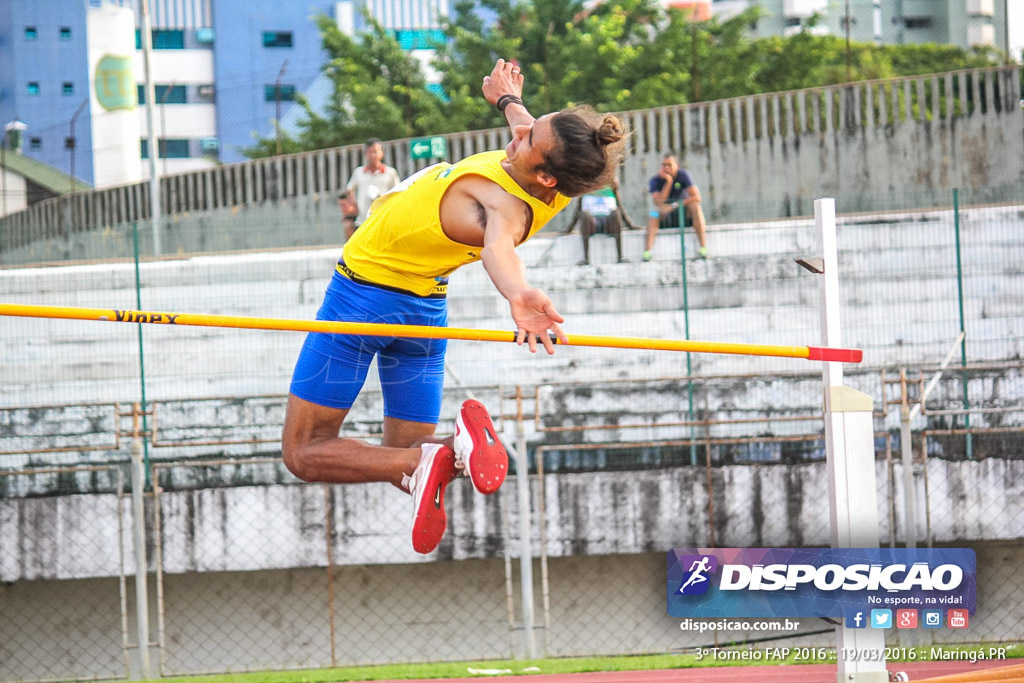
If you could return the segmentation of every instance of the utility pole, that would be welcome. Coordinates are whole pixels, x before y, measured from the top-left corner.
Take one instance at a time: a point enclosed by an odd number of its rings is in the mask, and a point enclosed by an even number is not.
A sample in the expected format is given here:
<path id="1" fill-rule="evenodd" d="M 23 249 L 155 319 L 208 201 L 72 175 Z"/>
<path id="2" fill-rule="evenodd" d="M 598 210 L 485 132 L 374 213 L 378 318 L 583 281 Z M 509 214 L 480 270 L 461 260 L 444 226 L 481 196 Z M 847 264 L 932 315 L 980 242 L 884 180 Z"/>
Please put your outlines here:
<path id="1" fill-rule="evenodd" d="M 282 152 L 281 127 L 281 82 L 289 61 L 286 59 L 282 64 L 275 82 L 275 110 L 276 154 L 281 156 Z"/>
<path id="2" fill-rule="evenodd" d="M 873 0 L 872 13 L 873 35 L 875 44 L 880 46 L 883 42 L 882 17 L 881 4 L 881 0 Z"/>
<path id="3" fill-rule="evenodd" d="M 86 99 L 82 103 L 71 118 L 70 123 L 69 137 L 66 143 L 66 147 L 70 150 L 70 169 L 71 183 L 69 191 L 75 192 L 75 183 L 76 149 L 77 145 L 75 131 L 77 119 L 88 104 L 90 100 Z"/>
<path id="4" fill-rule="evenodd" d="M 850 0 L 845 0 L 845 28 L 846 50 L 846 82 L 848 83 L 852 81 L 851 57 L 851 27 L 850 4 Z"/>
<path id="5" fill-rule="evenodd" d="M 895 14 L 893 22 L 897 24 L 897 38 L 896 43 L 902 45 L 904 41 L 904 26 L 905 22 L 903 14 L 903 4 L 902 0 L 895 0 Z"/>
<path id="6" fill-rule="evenodd" d="M 1004 26 L 1004 65 L 1009 65 L 1013 60 L 1011 52 L 1009 25 L 1010 25 L 1009 18 L 1009 0 L 1004 0 L 1003 14 Z"/>
<path id="7" fill-rule="evenodd" d="M 151 19 L 147 0 L 139 0 L 141 19 L 140 24 L 141 44 L 143 55 L 144 73 L 145 104 L 147 127 L 147 142 L 149 154 L 149 175 L 150 205 L 153 241 L 153 256 L 161 254 L 161 212 L 160 181 L 157 164 L 157 157 L 159 152 L 154 121 L 154 107 L 155 89 L 152 80 L 152 32 Z"/>
<path id="8" fill-rule="evenodd" d="M 7 216 L 7 197 L 6 178 L 7 174 L 6 157 L 6 150 L 8 142 L 8 135 L 6 130 L 1 141 L 0 139 L 0 201 L 2 201 L 2 205 L 0 205 L 0 216 Z"/>
<path id="9" fill-rule="evenodd" d="M 163 147 L 161 156 L 163 160 L 163 175 L 167 175 L 167 137 L 165 117 L 165 107 L 166 101 L 175 86 L 176 81 L 172 81 L 165 89 L 165 91 L 160 101 L 160 110 L 161 128 L 160 137 Z"/>
<path id="10" fill-rule="evenodd" d="M 692 24 L 693 29 L 692 44 L 692 76 L 694 84 L 694 101 L 698 102 L 702 101 L 701 92 L 700 60 L 698 41 L 701 35 L 700 29 L 696 24 Z"/>

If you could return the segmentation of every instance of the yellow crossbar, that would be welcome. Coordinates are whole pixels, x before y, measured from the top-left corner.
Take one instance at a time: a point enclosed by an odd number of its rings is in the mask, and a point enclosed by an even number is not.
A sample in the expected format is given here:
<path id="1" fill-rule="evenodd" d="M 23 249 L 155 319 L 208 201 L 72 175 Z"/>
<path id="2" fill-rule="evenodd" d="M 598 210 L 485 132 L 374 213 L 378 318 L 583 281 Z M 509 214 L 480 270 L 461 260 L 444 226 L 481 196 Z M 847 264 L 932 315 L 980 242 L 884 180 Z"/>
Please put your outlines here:
<path id="1" fill-rule="evenodd" d="M 256 317 L 162 312 L 0 303 L 0 315 L 7 316 L 214 327 L 315 332 L 411 338 L 451 339 L 477 341 L 515 342 L 517 333 L 510 331 L 425 326 L 268 318 Z M 862 351 L 858 349 L 730 343 L 702 341 L 572 334 L 567 336 L 571 346 L 618 348 L 800 358 L 812 360 L 858 363 L 862 361 Z"/>

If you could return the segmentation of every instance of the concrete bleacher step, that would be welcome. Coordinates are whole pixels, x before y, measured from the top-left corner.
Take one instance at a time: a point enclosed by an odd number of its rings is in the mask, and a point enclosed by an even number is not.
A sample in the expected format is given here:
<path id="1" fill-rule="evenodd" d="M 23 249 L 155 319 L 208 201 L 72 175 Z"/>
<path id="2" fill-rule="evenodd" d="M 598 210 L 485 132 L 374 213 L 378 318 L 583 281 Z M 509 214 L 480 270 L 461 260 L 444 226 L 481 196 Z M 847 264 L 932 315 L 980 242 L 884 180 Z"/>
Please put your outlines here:
<path id="1" fill-rule="evenodd" d="M 928 212 L 883 220 L 841 223 L 839 235 L 844 345 L 864 348 L 868 365 L 939 361 L 960 329 L 954 280 L 936 274 L 935 263 L 955 268 L 954 234 Z M 814 254 L 813 222 L 802 219 L 759 225 L 711 226 L 709 259 L 694 258 L 695 237 L 687 231 L 686 289 L 691 339 L 810 346 L 819 339 L 818 282 L 794 263 L 794 257 Z M 518 249 L 531 283 L 547 292 L 565 317 L 568 334 L 684 338 L 682 245 L 678 231 L 662 231 L 651 263 L 639 262 L 643 232 L 626 232 L 623 248 L 633 263 L 616 263 L 613 242 L 607 235 L 591 238 L 591 266 L 574 265 L 583 255 L 579 234 L 536 238 Z M 142 263 L 141 307 L 147 310 L 306 319 L 314 317 L 341 248 L 217 255 Z M 0 365 L 8 385 L 22 388 L 20 401 L 118 399 L 118 392 L 134 395 L 138 367 L 136 327 L 89 322 L 11 319 L 0 324 Z M 227 396 L 235 392 L 284 393 L 303 334 L 211 328 L 144 326 L 147 382 L 157 396 Z M 452 342 L 448 362 L 469 385 L 506 384 L 670 375 L 686 366 L 681 354 L 601 349 L 559 349 L 554 357 L 532 356 L 521 349 L 468 342 Z M 995 219 L 966 213 L 961 225 L 975 243 L 963 284 L 973 352 L 980 355 L 1023 336 L 1018 302 L 1024 290 L 1024 274 L 991 275 L 992 264 L 1024 259 L 1024 246 L 992 225 Z M 0 270 L 0 300 L 7 302 L 136 309 L 134 263 Z M 450 283 L 450 326 L 512 331 L 507 304 L 496 291 L 480 263 L 456 271 Z M 694 372 L 713 374 L 805 369 L 806 361 L 697 354 L 691 358 Z M 934 239 L 920 247 L 921 222 L 936 228 Z"/>

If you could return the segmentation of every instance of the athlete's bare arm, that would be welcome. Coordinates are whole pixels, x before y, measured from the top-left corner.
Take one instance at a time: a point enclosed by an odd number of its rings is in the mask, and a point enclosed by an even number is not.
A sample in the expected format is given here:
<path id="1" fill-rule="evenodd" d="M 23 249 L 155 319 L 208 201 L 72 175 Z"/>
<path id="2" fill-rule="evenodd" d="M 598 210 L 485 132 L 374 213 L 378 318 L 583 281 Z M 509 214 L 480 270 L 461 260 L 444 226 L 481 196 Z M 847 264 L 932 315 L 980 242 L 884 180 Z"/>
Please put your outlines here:
<path id="1" fill-rule="evenodd" d="M 517 342 L 521 344 L 525 341 L 532 352 L 536 351 L 538 337 L 548 353 L 554 353 L 554 346 L 549 336 L 549 329 L 564 343 L 569 342 L 558 324 L 565 321 L 544 293 L 528 285 L 523 264 L 514 248 L 525 239 L 532 220 L 531 210 L 526 203 L 508 193 L 496 183 L 478 176 L 467 176 L 456 181 L 448 190 L 441 203 L 440 210 L 442 229 L 450 239 L 468 245 L 482 247 L 481 256 L 484 266 L 499 292 L 509 301 L 511 313 L 517 328 Z"/>

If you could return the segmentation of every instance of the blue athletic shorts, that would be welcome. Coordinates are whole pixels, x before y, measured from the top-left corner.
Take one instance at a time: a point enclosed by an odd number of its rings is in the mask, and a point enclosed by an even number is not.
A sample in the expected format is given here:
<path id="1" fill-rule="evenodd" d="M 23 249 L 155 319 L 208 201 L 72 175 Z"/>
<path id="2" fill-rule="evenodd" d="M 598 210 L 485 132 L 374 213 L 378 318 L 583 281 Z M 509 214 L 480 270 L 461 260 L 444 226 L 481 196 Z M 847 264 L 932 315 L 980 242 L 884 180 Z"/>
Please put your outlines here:
<path id="1" fill-rule="evenodd" d="M 350 409 L 364 383 L 371 360 L 376 354 L 386 416 L 409 421 L 437 424 L 439 418 L 444 376 L 444 364 L 447 339 L 416 339 L 338 334 L 310 333 L 306 338 L 294 371 L 290 389 L 293 395 L 316 404 L 339 409 Z M 335 271 L 316 318 L 323 320 L 437 326 L 447 326 L 446 299 L 422 298 L 353 281 Z"/>

